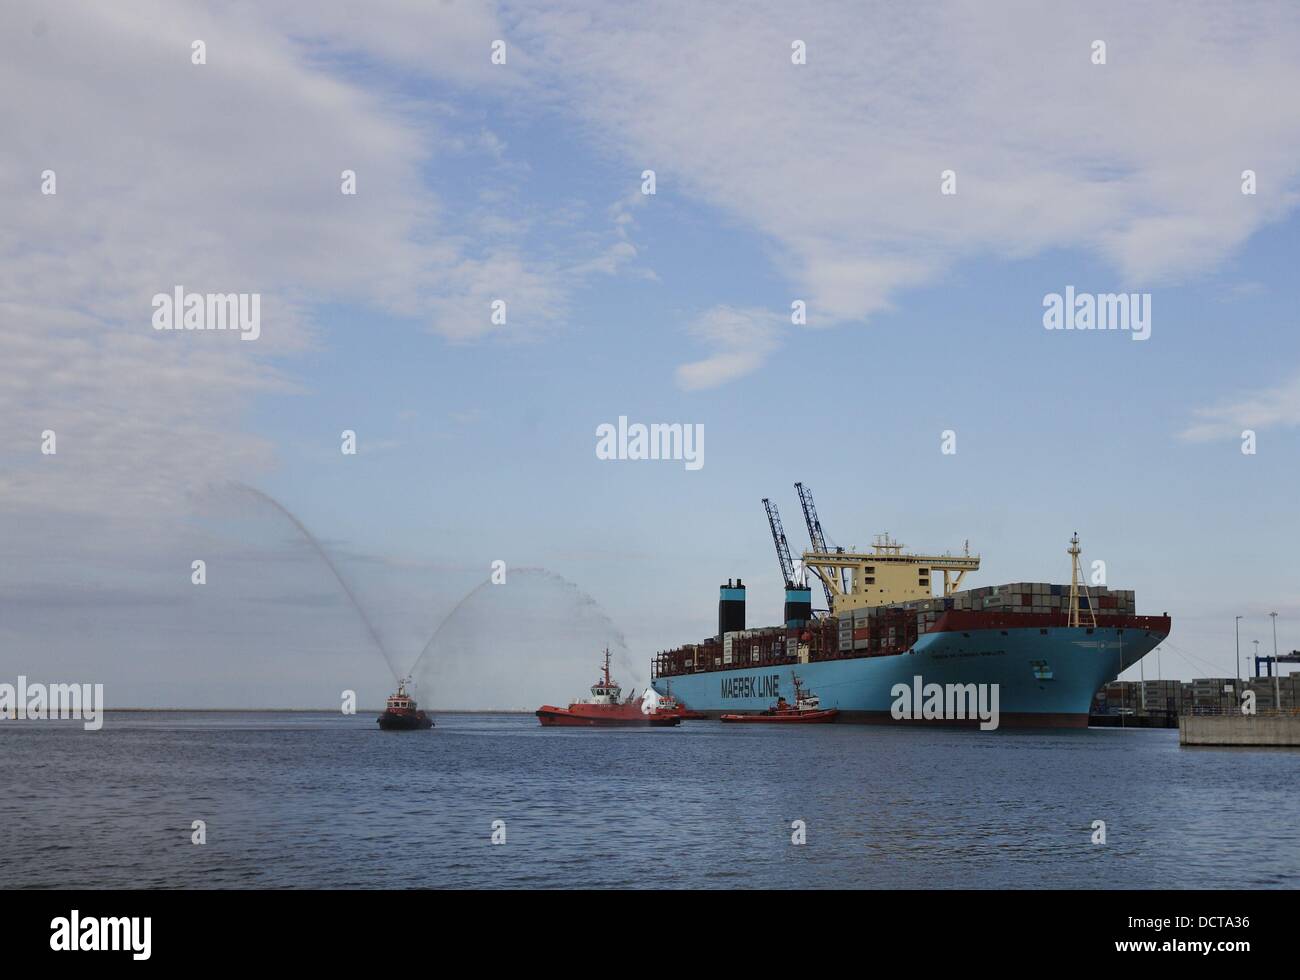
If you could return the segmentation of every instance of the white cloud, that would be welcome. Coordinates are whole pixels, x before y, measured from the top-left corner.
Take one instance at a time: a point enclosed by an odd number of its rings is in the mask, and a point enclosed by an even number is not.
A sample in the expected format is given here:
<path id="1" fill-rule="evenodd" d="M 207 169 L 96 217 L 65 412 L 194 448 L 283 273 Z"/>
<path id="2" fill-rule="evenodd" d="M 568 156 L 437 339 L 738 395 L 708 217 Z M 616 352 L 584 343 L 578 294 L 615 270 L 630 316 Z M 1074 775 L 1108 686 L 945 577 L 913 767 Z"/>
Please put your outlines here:
<path id="1" fill-rule="evenodd" d="M 437 332 L 452 340 L 464 341 L 477 339 L 490 332 L 506 332 L 521 320 L 534 324 L 559 318 L 567 308 L 567 282 L 553 263 L 537 267 L 515 251 L 499 250 L 483 258 L 465 258 L 445 270 L 442 292 L 428 300 L 433 325 Z M 493 302 L 504 301 L 504 323 L 494 324 L 492 320 Z"/>
<path id="2" fill-rule="evenodd" d="M 528 228 L 510 197 L 488 208 L 490 221 L 459 221 L 430 187 L 426 172 L 438 153 L 478 153 L 497 161 L 504 145 L 478 120 L 449 137 L 442 128 L 457 112 L 433 103 L 417 105 L 397 88 L 390 69 L 436 79 L 441 94 L 519 85 L 519 74 L 492 71 L 489 41 L 504 34 L 490 6 L 381 0 L 365 8 L 325 3 L 290 9 L 243 3 L 220 7 L 181 1 L 131 4 L 6 4 L 0 11 L 0 174 L 0 360 L 9 378 L 0 386 L 6 502 L 113 512 L 182 506 L 187 492 L 225 478 L 248 478 L 273 462 L 273 446 L 243 430 L 247 411 L 259 393 L 293 390 L 292 361 L 269 362 L 311 347 L 310 306 L 340 300 L 416 319 L 454 340 L 490 333 L 489 300 L 507 298 L 510 331 L 526 330 L 563 314 L 568 293 L 585 275 L 578 258 L 534 260 L 516 241 Z M 260 292 L 263 335 L 251 344 L 227 334 L 157 333 L 150 327 L 150 297 L 178 285 L 197 292 Z M 59 433 L 59 456 L 41 457 L 38 436 L 47 428 Z M 56 171 L 58 194 L 40 194 L 42 171 Z M 357 195 L 339 193 L 344 169 L 357 174 Z M 206 65 L 190 63 L 195 38 L 206 42 Z M 593 260 L 608 268 L 629 258 L 612 252 Z"/>
<path id="3" fill-rule="evenodd" d="M 1080 248 L 1102 255 L 1126 284 L 1152 285 L 1192 275 L 1220 261 L 1263 224 L 1286 215 L 1300 200 L 1300 101 L 1277 96 L 1300 89 L 1300 12 L 1296 8 L 1227 6 L 1219 3 L 1044 5 L 1031 3 L 898 5 L 852 1 L 819 3 L 815 17 L 778 0 L 748 5 L 742 18 L 728 7 L 679 1 L 659 5 L 651 17 L 637 4 L 560 2 L 518 9 L 514 34 L 530 51 L 553 100 L 560 91 L 605 147 L 635 173 L 648 166 L 658 173 L 659 196 L 681 194 L 706 201 L 767 237 L 791 286 L 809 298 L 809 326 L 860 319 L 887 307 L 906 288 L 937 282 L 954 261 L 977 254 L 1024 256 L 1052 248 Z M 1240 172 L 1248 167 L 1263 175 L 1257 197 L 1240 194 Z M 1108 41 L 1108 65 L 1092 66 L 1089 45 L 1097 37 Z M 940 196 L 940 172 L 957 173 L 957 196 Z M 791 40 L 807 42 L 808 64 L 790 64 Z"/>
<path id="4" fill-rule="evenodd" d="M 1300 375 L 1288 382 L 1259 392 L 1224 400 L 1212 406 L 1195 409 L 1193 413 L 1198 420 L 1182 431 L 1181 436 L 1185 441 L 1200 442 L 1223 438 L 1240 438 L 1243 429 L 1261 430 L 1272 427 L 1300 427 Z"/>
<path id="5" fill-rule="evenodd" d="M 419 76 L 483 87 L 517 85 L 518 72 L 505 71 L 491 63 L 491 42 L 508 37 L 491 3 L 435 3 L 428 0 L 369 0 L 363 7 L 340 0 L 321 0 L 308 4 L 267 4 L 247 0 L 239 5 L 242 17 L 265 20 L 276 32 L 308 43 L 319 56 L 334 56 L 361 53 L 378 62 Z M 523 51 L 508 50 L 507 64 L 520 68 L 527 61 Z"/>
<path id="6" fill-rule="evenodd" d="M 709 357 L 679 366 L 676 370 L 676 383 L 685 390 L 707 389 L 733 380 L 755 371 L 777 346 L 782 319 L 770 311 L 761 309 L 739 309 L 726 306 L 718 306 L 706 312 L 690 325 L 689 333 L 715 352 Z"/>

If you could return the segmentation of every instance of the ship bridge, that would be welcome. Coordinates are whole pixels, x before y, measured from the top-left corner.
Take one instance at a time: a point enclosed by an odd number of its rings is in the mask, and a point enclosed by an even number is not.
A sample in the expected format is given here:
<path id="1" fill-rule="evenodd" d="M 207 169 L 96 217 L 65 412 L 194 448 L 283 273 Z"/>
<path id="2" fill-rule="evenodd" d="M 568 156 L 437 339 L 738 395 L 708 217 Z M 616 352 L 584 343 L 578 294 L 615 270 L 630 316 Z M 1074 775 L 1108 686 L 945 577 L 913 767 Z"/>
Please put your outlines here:
<path id="1" fill-rule="evenodd" d="M 942 572 L 943 595 L 947 596 L 959 589 L 966 573 L 980 569 L 980 557 L 969 553 L 968 543 L 962 555 L 931 555 L 906 553 L 903 546 L 885 532 L 874 540 L 871 551 L 867 553 L 841 549 L 803 552 L 802 558 L 804 567 L 813 571 L 823 583 L 831 599 L 831 612 L 836 615 L 855 609 L 932 598 L 932 572 Z"/>

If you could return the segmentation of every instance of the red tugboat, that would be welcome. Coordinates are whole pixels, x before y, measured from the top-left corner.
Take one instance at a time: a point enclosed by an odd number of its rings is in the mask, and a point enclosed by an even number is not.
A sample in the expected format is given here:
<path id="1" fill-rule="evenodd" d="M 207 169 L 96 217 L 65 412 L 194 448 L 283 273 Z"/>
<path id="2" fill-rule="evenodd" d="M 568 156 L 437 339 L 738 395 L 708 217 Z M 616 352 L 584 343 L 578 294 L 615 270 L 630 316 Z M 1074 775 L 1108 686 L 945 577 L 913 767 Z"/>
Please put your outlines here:
<path id="1" fill-rule="evenodd" d="M 792 674 L 795 691 L 795 702 L 793 706 L 780 696 L 771 709 L 755 714 L 722 714 L 719 719 L 724 722 L 798 723 L 823 723 L 834 722 L 840 711 L 834 708 L 826 709 L 820 707 L 820 698 L 802 688 L 799 678 Z"/>
<path id="2" fill-rule="evenodd" d="M 612 679 L 610 673 L 610 652 L 606 647 L 603 669 L 603 678 L 591 687 L 592 699 L 571 703 L 568 708 L 544 705 L 535 712 L 542 726 L 581 727 L 662 727 L 679 725 L 682 717 L 675 712 L 658 710 L 643 711 L 641 704 L 634 700 L 634 691 L 626 700 L 620 701 L 621 689 Z"/>
<path id="3" fill-rule="evenodd" d="M 383 730 L 409 730 L 428 729 L 434 727 L 434 721 L 423 711 L 418 709 L 417 702 L 405 692 L 406 679 L 401 679 L 397 692 L 388 698 L 386 708 L 378 717 L 378 725 Z"/>
<path id="4" fill-rule="evenodd" d="M 670 682 L 666 688 L 666 692 L 658 700 L 657 707 L 659 711 L 664 712 L 676 713 L 683 720 L 706 720 L 709 716 L 703 712 L 691 710 L 672 695 Z"/>

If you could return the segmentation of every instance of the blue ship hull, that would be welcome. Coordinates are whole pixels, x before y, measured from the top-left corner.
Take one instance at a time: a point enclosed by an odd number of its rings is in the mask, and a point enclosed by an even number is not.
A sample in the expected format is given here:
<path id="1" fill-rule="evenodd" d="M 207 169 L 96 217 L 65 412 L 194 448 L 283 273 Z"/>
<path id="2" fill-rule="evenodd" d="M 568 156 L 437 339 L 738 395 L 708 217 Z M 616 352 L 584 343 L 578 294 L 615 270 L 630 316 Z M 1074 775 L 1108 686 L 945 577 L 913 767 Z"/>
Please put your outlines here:
<path id="1" fill-rule="evenodd" d="M 902 654 L 697 672 L 654 679 L 653 686 L 661 695 L 669 692 L 690 709 L 711 714 L 756 712 L 770 708 L 778 695 L 791 698 L 795 673 L 803 687 L 820 697 L 822 708 L 839 708 L 842 720 L 905 724 L 918 722 L 894 719 L 891 710 L 898 698 L 893 689 L 898 683 L 912 688 L 918 675 L 922 684 L 997 684 L 1000 727 L 1086 727 L 1092 698 L 1097 690 L 1151 651 L 1165 636 L 1161 633 L 1130 629 L 1055 627 L 933 632 L 922 636 L 911 649 Z"/>

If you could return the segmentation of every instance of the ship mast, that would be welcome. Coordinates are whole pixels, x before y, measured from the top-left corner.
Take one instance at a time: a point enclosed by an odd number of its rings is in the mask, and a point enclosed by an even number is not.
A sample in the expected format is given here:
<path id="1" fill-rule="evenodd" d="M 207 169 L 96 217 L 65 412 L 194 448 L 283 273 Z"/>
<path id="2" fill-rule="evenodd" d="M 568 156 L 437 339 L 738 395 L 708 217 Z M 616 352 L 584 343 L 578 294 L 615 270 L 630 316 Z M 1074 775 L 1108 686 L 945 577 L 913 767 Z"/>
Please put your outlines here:
<path id="1" fill-rule="evenodd" d="M 1071 546 L 1068 550 L 1072 560 L 1072 573 L 1068 609 L 1068 626 L 1073 627 L 1081 626 L 1079 611 L 1079 590 L 1082 585 L 1084 597 L 1089 599 L 1087 611 L 1091 626 L 1096 628 L 1096 618 L 1091 599 L 1088 595 L 1086 585 L 1083 585 L 1081 572 L 1079 538 L 1076 530 L 1071 539 Z"/>

